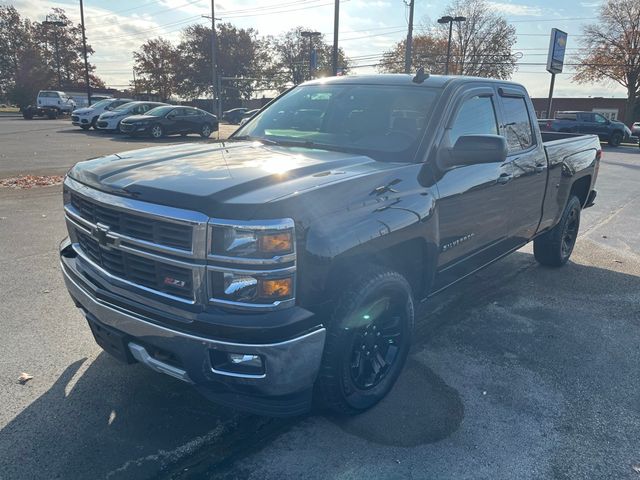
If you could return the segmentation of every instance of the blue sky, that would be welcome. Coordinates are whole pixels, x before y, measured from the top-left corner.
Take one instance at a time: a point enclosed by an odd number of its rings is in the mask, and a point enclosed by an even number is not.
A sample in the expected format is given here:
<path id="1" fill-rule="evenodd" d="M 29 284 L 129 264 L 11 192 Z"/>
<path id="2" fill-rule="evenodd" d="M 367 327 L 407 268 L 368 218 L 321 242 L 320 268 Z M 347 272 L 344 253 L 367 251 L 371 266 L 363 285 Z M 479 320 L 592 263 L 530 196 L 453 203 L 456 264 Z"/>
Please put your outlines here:
<path id="1" fill-rule="evenodd" d="M 160 36 L 176 41 L 180 39 L 180 30 L 190 23 L 208 23 L 201 15 L 210 13 L 210 0 L 84 0 L 88 39 L 96 51 L 91 60 L 97 67 L 97 72 L 109 85 L 118 87 L 127 85 L 132 77 L 132 52 L 148 38 Z M 558 0 L 544 0 L 516 1 L 502 0 L 489 2 L 494 11 L 502 15 L 516 27 L 518 38 L 515 51 L 521 53 L 520 65 L 513 79 L 524 84 L 533 96 L 547 96 L 550 77 L 545 68 L 550 29 L 556 27 L 568 32 L 568 55 L 577 53 L 582 24 L 595 21 L 600 2 L 593 0 L 576 1 Z M 375 63 L 376 57 L 406 36 L 407 10 L 402 0 L 342 0 L 340 11 L 340 45 L 356 64 L 365 65 Z M 216 16 L 239 27 L 253 27 L 262 35 L 276 35 L 299 25 L 324 33 L 326 41 L 331 42 L 333 33 L 333 0 L 216 0 Z M 571 67 L 565 67 L 565 72 L 556 78 L 555 96 L 625 96 L 625 91 L 620 86 L 604 82 L 592 85 L 580 85 L 571 81 Z M 59 6 L 65 9 L 70 17 L 79 21 L 78 0 L 15 0 L 11 2 L 23 15 L 41 21 L 53 6 Z M 416 0 L 415 21 L 417 29 L 442 15 L 448 1 Z M 369 73 L 375 70 L 367 66 L 355 69 L 355 73 Z"/>

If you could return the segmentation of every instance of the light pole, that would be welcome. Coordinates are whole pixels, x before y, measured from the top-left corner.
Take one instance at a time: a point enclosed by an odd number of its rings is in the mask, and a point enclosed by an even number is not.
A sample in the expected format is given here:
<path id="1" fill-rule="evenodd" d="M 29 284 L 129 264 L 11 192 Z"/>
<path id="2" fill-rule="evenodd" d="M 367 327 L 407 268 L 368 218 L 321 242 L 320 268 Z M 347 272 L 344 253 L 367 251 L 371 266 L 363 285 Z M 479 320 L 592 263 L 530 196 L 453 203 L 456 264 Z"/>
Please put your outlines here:
<path id="1" fill-rule="evenodd" d="M 406 41 L 405 56 L 405 72 L 406 74 L 410 73 L 411 66 L 412 48 L 413 21 L 414 13 L 415 0 L 410 0 L 410 2 L 408 5 L 409 9 L 409 20 L 407 37 Z"/>
<path id="2" fill-rule="evenodd" d="M 58 37 L 58 27 L 64 27 L 66 24 L 57 17 L 53 15 L 47 15 L 45 21 L 42 22 L 43 25 L 51 26 L 54 27 L 54 44 L 56 59 L 56 66 L 58 81 L 58 88 L 62 89 L 61 69 L 60 64 L 59 46 Z"/>
<path id="3" fill-rule="evenodd" d="M 80 0 L 81 26 L 82 30 L 83 52 L 85 71 L 85 80 L 87 92 L 87 98 L 89 107 L 91 104 L 91 91 L 89 70 L 87 53 L 86 38 L 86 32 L 84 19 L 83 0 Z"/>
<path id="4" fill-rule="evenodd" d="M 438 23 L 443 24 L 449 24 L 449 28 L 448 41 L 446 61 L 445 68 L 445 75 L 448 75 L 449 71 L 450 54 L 451 48 L 452 32 L 452 28 L 453 22 L 461 22 L 466 20 L 466 17 L 462 16 L 450 17 L 452 16 L 443 16 L 437 20 Z"/>
<path id="5" fill-rule="evenodd" d="M 301 31 L 300 34 L 301 36 L 309 39 L 309 79 L 313 78 L 315 73 L 315 69 L 316 67 L 313 63 L 313 38 L 321 36 L 321 32 L 313 31 Z"/>

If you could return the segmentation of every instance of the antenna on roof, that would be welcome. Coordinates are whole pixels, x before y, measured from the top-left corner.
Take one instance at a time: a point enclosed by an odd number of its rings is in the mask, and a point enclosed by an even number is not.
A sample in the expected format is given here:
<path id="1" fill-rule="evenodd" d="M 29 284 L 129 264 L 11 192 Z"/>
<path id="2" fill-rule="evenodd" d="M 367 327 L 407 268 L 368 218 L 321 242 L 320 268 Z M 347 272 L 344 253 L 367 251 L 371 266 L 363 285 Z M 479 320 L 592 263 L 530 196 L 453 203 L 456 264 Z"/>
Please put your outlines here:
<path id="1" fill-rule="evenodd" d="M 412 81 L 415 83 L 420 84 L 424 82 L 428 77 L 429 79 L 429 73 L 425 73 L 424 67 L 420 67 L 417 71 L 416 75 L 413 77 Z"/>

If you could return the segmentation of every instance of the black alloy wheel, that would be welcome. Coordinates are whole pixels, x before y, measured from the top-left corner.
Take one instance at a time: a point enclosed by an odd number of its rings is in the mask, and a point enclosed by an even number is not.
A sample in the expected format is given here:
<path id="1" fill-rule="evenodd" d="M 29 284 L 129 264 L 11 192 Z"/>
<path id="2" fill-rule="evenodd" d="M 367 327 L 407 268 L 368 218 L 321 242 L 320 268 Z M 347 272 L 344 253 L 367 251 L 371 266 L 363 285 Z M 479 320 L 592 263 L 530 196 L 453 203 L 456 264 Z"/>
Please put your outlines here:
<path id="1" fill-rule="evenodd" d="M 380 266 L 369 266 L 345 281 L 333 299 L 334 309 L 330 317 L 326 319 L 327 331 L 322 363 L 315 387 L 315 400 L 318 405 L 341 414 L 353 415 L 371 408 L 386 396 L 399 376 L 409 352 L 414 318 L 414 309 L 411 287 L 403 276 L 396 272 Z"/>
<path id="2" fill-rule="evenodd" d="M 562 258 L 568 260 L 572 252 L 576 242 L 579 228 L 580 212 L 579 205 L 574 204 L 568 213 L 563 232 L 561 250 Z"/>
<path id="3" fill-rule="evenodd" d="M 363 314 L 363 320 L 371 320 L 369 324 L 364 325 L 356 335 L 351 351 L 350 371 L 353 384 L 361 390 L 368 390 L 378 385 L 389 373 L 398 357 L 404 338 L 402 326 L 402 307 L 393 301 L 392 296 L 382 298 L 371 306 L 368 313 Z"/>

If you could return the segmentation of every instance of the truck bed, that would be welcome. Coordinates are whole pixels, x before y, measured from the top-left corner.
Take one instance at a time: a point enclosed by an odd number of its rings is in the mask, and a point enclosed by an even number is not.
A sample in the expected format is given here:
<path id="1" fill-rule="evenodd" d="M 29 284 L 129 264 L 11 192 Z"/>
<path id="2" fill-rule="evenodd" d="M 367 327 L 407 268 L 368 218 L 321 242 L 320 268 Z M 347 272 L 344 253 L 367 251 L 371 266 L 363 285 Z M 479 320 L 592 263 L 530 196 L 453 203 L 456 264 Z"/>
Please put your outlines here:
<path id="1" fill-rule="evenodd" d="M 599 139 L 597 135 L 587 134 L 580 134 L 553 132 L 546 132 L 542 131 L 541 135 L 543 143 L 548 159 L 550 165 L 565 160 L 569 157 L 575 158 L 576 156 L 583 157 L 586 155 L 595 161 L 596 152 L 601 149 Z"/>

